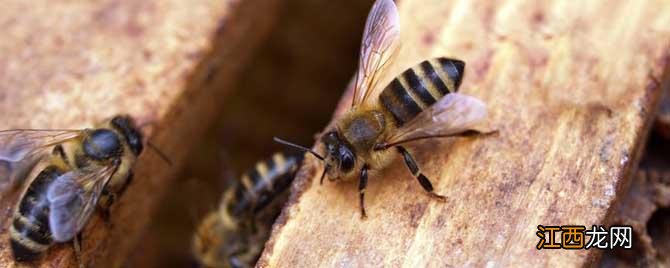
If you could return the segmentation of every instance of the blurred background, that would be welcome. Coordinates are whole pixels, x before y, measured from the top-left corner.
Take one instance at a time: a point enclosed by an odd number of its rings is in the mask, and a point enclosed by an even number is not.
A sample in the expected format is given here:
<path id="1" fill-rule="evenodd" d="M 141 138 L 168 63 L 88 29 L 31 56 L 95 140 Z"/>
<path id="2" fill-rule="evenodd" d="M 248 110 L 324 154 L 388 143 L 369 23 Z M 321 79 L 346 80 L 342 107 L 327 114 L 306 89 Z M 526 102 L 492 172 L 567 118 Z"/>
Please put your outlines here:
<path id="1" fill-rule="evenodd" d="M 219 119 L 189 157 L 190 161 L 179 176 L 157 214 L 150 217 L 153 221 L 130 263 L 137 267 L 183 267 L 192 264 L 190 253 L 191 235 L 202 216 L 216 208 L 226 183 L 253 166 L 256 161 L 269 157 L 273 152 L 286 149 L 271 140 L 274 135 L 297 143 L 311 146 L 314 142 L 314 137 L 329 121 L 336 105 L 354 73 L 364 22 L 373 1 L 287 0 L 281 6 L 276 23 L 272 32 L 255 53 L 238 84 L 220 104 L 223 108 Z"/>

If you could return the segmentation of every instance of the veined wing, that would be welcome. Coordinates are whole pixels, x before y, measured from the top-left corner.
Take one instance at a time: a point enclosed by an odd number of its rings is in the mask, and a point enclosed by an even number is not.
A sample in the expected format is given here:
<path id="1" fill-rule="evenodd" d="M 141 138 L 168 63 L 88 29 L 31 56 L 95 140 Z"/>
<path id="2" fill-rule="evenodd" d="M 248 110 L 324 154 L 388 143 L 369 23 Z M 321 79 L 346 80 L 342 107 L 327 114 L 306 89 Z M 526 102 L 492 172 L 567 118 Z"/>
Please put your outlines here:
<path id="1" fill-rule="evenodd" d="M 452 93 L 445 96 L 437 102 L 427 109 L 423 111 L 392 134 L 385 142 L 383 147 L 387 147 L 415 140 L 437 137 L 447 137 L 462 134 L 469 131 L 482 132 L 488 131 L 482 124 L 485 120 L 487 116 L 487 105 L 477 98 L 457 93 Z"/>
<path id="2" fill-rule="evenodd" d="M 116 170 L 118 165 L 111 165 L 83 171 L 79 170 L 73 171 L 64 174 L 55 180 L 48 188 L 47 197 L 50 203 L 49 224 L 54 240 L 58 242 L 64 242 L 70 240 L 81 231 L 88 221 L 98 202 L 100 195 Z"/>
<path id="3" fill-rule="evenodd" d="M 83 131 L 81 130 L 49 130 L 27 129 L 16 129 L 14 130 L 8 130 L 0 131 L 0 161 L 17 162 L 29 158 L 31 158 L 41 153 L 45 149 L 55 145 L 82 135 Z"/>
<path id="4" fill-rule="evenodd" d="M 376 100 L 378 93 L 376 89 L 380 73 L 388 66 L 398 47 L 400 37 L 399 32 L 400 28 L 399 17 L 396 5 L 392 0 L 377 0 L 373 6 L 367 19 L 361 44 L 361 49 L 359 57 L 359 64 L 355 79 L 354 92 L 352 107 L 360 104 L 368 99 Z"/>

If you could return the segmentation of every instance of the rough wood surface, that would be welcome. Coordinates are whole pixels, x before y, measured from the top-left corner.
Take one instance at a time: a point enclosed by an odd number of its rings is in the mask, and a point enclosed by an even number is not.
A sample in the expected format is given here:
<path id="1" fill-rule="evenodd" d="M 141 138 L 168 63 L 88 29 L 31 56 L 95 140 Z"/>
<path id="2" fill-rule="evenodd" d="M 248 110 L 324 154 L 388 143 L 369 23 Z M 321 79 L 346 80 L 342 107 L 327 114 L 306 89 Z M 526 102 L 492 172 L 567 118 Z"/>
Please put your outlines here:
<path id="1" fill-rule="evenodd" d="M 629 225 L 634 227 L 633 237 L 635 244 L 633 250 L 621 250 L 607 251 L 603 256 L 601 267 L 626 267 L 630 266 L 645 267 L 668 267 L 670 263 L 670 153 L 670 144 L 660 131 L 653 131 L 646 145 L 645 151 L 637 171 L 631 180 L 631 185 L 625 194 L 616 205 L 613 211 L 611 223 L 617 225 Z M 658 117 L 663 116 L 661 111 L 657 114 L 656 127 L 662 120 Z"/>
<path id="2" fill-rule="evenodd" d="M 537 250 L 537 225 L 577 225 L 608 224 L 613 205 L 627 188 L 661 91 L 659 81 L 668 81 L 665 72 L 670 58 L 670 5 L 663 1 L 600 1 L 576 2 L 554 1 L 415 1 L 399 1 L 403 50 L 392 68 L 395 74 L 429 56 L 451 56 L 467 61 L 466 74 L 461 90 L 484 100 L 489 104 L 491 121 L 500 131 L 499 135 L 485 138 L 464 138 L 418 142 L 410 148 L 426 175 L 432 178 L 437 192 L 448 196 L 447 203 L 434 202 L 426 196 L 399 159 L 378 176 L 370 179 L 366 197 L 369 219 L 359 219 L 356 182 L 318 185 L 322 165 L 310 157 L 295 181 L 292 198 L 282 214 L 259 262 L 260 266 L 282 267 L 419 266 L 527 266 L 537 264 L 573 266 L 594 263 L 602 252 L 595 250 Z M 350 88 L 336 111 L 336 116 L 345 111 L 350 102 Z"/>
<path id="3" fill-rule="evenodd" d="M 365 22 L 365 18 L 372 2 L 356 0 L 323 1 L 305 0 L 283 0 L 270 34 L 262 40 L 260 45 L 242 74 L 232 94 L 226 96 L 221 113 L 213 126 L 192 150 L 184 169 L 180 172 L 149 226 L 135 252 L 131 267 L 190 267 L 194 261 L 191 248 L 192 236 L 199 221 L 205 214 L 218 206 L 225 184 L 239 179 L 239 175 L 272 152 L 286 149 L 272 140 L 272 136 L 289 137 L 294 141 L 305 145 L 311 143 L 313 135 L 329 121 L 341 94 L 341 89 L 346 86 L 354 70 L 360 35 L 363 29 L 357 27 Z M 318 102 L 318 106 L 305 104 Z"/>
<path id="4" fill-rule="evenodd" d="M 111 225 L 107 227 L 96 214 L 84 230 L 82 261 L 88 266 L 118 267 L 123 264 L 137 242 L 143 227 L 147 224 L 166 188 L 181 165 L 189 149 L 197 140 L 220 107 L 217 102 L 236 79 L 239 70 L 261 36 L 267 32 L 277 0 L 223 1 L 121 1 L 105 0 L 92 2 L 5 1 L 0 12 L 0 40 L 0 128 L 83 128 L 118 113 L 129 113 L 139 121 L 155 123 L 144 132 L 160 149 L 169 155 L 174 165 L 169 167 L 151 150 L 144 151 L 136 166 L 134 181 L 112 210 Z M 7 235 L 9 221 L 18 192 L 1 198 L 2 237 L 0 243 L 0 267 L 14 266 Z M 52 246 L 41 263 L 45 267 L 67 267 L 76 265 L 69 243 Z M 262 9 L 264 16 L 255 16 Z"/>
<path id="5" fill-rule="evenodd" d="M 668 257 L 669 248 L 670 222 L 670 172 L 667 165 L 662 167 L 646 165 L 639 170 L 633 178 L 629 191 L 617 206 L 612 222 L 617 225 L 628 225 L 633 226 L 635 232 L 633 238 L 636 244 L 634 250 L 619 250 L 607 255 L 603 260 L 604 267 L 612 267 L 615 262 L 620 267 L 627 265 L 650 267 L 666 267 L 670 265 Z"/>

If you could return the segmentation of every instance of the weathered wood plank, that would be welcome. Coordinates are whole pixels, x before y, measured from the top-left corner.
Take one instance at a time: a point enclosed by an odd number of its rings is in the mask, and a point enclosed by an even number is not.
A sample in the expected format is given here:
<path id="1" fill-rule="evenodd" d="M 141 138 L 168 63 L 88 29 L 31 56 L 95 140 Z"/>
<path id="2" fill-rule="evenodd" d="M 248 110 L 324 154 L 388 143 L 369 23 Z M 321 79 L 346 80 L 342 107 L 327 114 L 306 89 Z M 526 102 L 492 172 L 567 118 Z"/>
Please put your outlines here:
<path id="1" fill-rule="evenodd" d="M 598 1 L 578 2 L 550 1 L 414 1 L 404 0 L 399 3 L 404 49 L 390 71 L 395 74 L 429 56 L 451 56 L 467 61 L 465 80 L 460 89 L 489 103 L 491 121 L 500 131 L 499 135 L 485 138 L 466 138 L 418 142 L 411 147 L 424 173 L 433 179 L 437 191 L 450 199 L 444 204 L 429 200 L 398 158 L 390 167 L 371 179 L 366 194 L 369 220 L 359 220 L 357 182 L 319 185 L 317 180 L 323 167 L 313 158 L 304 166 L 295 183 L 293 195 L 276 226 L 258 265 L 271 267 L 376 266 L 505 266 L 542 264 L 585 265 L 597 260 L 601 252 L 594 250 L 537 250 L 537 225 L 608 224 L 613 204 L 625 189 L 636 163 L 661 91 L 660 86 L 670 55 L 670 5 L 662 1 Z M 335 116 L 342 114 L 349 106 L 351 92 L 349 88 Z"/>
<path id="2" fill-rule="evenodd" d="M 323 1 L 305 0 L 282 1 L 271 33 L 264 39 L 243 73 L 232 94 L 226 96 L 220 116 L 206 134 L 192 150 L 188 160 L 164 201 L 145 232 L 133 258 L 128 265 L 132 267 L 185 267 L 193 264 L 191 245 L 196 222 L 218 206 L 223 190 L 223 184 L 239 179 L 240 174 L 273 151 L 285 149 L 272 141 L 272 136 L 291 137 L 293 141 L 303 144 L 311 144 L 312 137 L 327 123 L 356 64 L 356 51 L 363 28 L 356 28 L 364 22 L 371 2 L 356 0 Z M 305 104 L 318 102 L 318 106 Z M 324 15 L 320 10 L 329 10 Z"/>
<path id="3" fill-rule="evenodd" d="M 118 267 L 123 264 L 137 242 L 140 234 L 188 152 L 219 109 L 218 102 L 238 76 L 238 72 L 259 39 L 268 29 L 277 0 L 226 1 L 146 1 L 44 2 L 5 1 L 0 12 L 0 24 L 3 30 L 0 34 L 0 128 L 81 128 L 118 113 L 128 113 L 140 121 L 156 123 L 145 133 L 154 143 L 170 156 L 175 165 L 168 167 L 150 150 L 146 150 L 137 163 L 134 181 L 124 195 L 112 209 L 111 226 L 106 226 L 96 214 L 85 228 L 82 260 L 88 266 L 107 266 Z M 76 265 L 69 243 L 53 246 L 40 265 L 48 267 L 66 267 Z M 11 266 L 13 262 L 7 238 L 8 220 L 3 220 L 0 247 L 0 266 Z M 2 219 L 10 218 L 18 193 L 2 197 L 0 201 Z M 263 16 L 256 15 L 263 9 Z"/>

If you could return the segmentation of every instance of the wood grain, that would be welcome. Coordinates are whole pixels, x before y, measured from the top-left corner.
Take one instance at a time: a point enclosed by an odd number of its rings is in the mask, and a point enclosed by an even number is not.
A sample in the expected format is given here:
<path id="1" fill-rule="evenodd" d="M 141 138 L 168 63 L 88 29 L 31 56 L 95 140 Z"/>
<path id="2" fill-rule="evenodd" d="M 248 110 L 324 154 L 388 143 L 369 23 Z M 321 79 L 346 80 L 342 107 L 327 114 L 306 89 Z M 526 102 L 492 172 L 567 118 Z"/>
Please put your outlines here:
<path id="1" fill-rule="evenodd" d="M 111 223 L 108 227 L 96 214 L 83 231 L 83 265 L 99 267 L 119 267 L 125 262 L 165 191 L 191 147 L 201 135 L 220 107 L 218 102 L 235 81 L 241 68 L 259 40 L 269 30 L 277 0 L 228 1 L 121 1 L 105 0 L 92 2 L 66 1 L 5 1 L 0 12 L 0 24 L 3 30 L 0 36 L 0 86 L 0 128 L 84 128 L 117 113 L 128 113 L 141 122 L 154 122 L 145 132 L 152 142 L 169 155 L 175 165 L 167 166 L 152 150 L 146 150 L 137 162 L 133 184 L 112 208 Z M 2 238 L 0 245 L 0 267 L 15 266 L 9 247 L 7 233 L 9 221 L 18 192 L 1 198 Z M 40 265 L 46 267 L 76 266 L 70 244 L 58 244 L 50 249 Z M 261 8 L 264 16 L 253 16 Z"/>
<path id="2" fill-rule="evenodd" d="M 624 267 L 628 266 L 663 267 L 670 265 L 670 259 L 668 255 L 670 251 L 670 211 L 670 157 L 668 157 L 670 150 L 670 144 L 660 131 L 653 131 L 645 146 L 645 151 L 636 173 L 631 179 L 631 184 L 628 190 L 616 205 L 612 212 L 611 223 L 615 225 L 629 225 L 634 228 L 633 237 L 636 246 L 631 250 L 620 250 L 606 251 L 603 255 L 601 267 Z M 662 113 L 658 111 L 655 124 L 658 128 L 659 118 Z"/>
<path id="3" fill-rule="evenodd" d="M 372 3 L 358 0 L 321 1 L 307 0 L 286 0 L 281 2 L 281 6 L 271 32 L 263 41 L 245 69 L 232 94 L 226 95 L 219 118 L 192 150 L 185 167 L 178 176 L 147 229 L 129 266 L 134 267 L 185 267 L 193 264 L 191 244 L 196 225 L 209 211 L 216 208 L 226 183 L 238 180 L 240 174 L 274 151 L 284 150 L 284 147 L 272 141 L 272 136 L 291 137 L 292 141 L 307 144 L 311 143 L 313 136 L 329 121 L 341 94 L 341 90 L 348 82 L 355 68 L 357 51 L 362 30 L 357 27 L 365 22 L 365 18 Z M 318 106 L 305 104 L 318 102 Z M 320 10 L 329 10 L 324 15 Z"/>
<path id="4" fill-rule="evenodd" d="M 431 201 L 399 160 L 369 180 L 366 198 L 369 219 L 359 219 L 356 182 L 318 185 L 318 180 L 322 167 L 314 158 L 309 158 L 296 179 L 291 199 L 279 219 L 259 263 L 260 267 L 324 267 L 403 266 L 409 267 L 557 265 L 574 266 L 591 264 L 599 259 L 601 252 L 594 250 L 537 250 L 537 225 L 576 225 L 608 224 L 612 208 L 627 187 L 636 164 L 661 92 L 661 80 L 667 86 L 667 67 L 670 57 L 670 5 L 663 1 L 596 1 L 580 2 L 550 1 L 413 1 L 399 1 L 403 50 L 389 72 L 391 76 L 427 57 L 448 55 L 468 62 L 462 92 L 481 98 L 488 103 L 491 123 L 500 130 L 499 135 L 483 138 L 462 138 L 417 142 L 410 147 L 425 174 L 433 180 L 437 192 L 449 197 L 447 204 Z M 336 111 L 335 119 L 348 108 L 351 92 L 349 87 Z"/>

